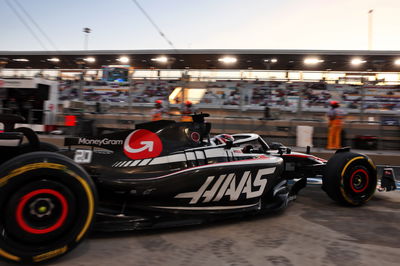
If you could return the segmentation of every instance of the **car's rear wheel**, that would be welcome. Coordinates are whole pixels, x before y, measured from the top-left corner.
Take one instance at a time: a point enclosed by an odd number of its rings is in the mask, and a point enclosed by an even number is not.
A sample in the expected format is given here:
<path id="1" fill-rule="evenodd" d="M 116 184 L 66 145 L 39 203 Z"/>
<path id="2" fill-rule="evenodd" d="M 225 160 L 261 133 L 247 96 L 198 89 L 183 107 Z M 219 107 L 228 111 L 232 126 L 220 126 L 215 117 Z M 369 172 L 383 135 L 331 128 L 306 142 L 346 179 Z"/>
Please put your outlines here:
<path id="1" fill-rule="evenodd" d="M 327 163 L 323 179 L 323 188 L 329 196 L 331 198 L 335 201 L 341 204 L 354 206 L 358 206 L 363 204 L 370 200 L 375 192 L 377 184 L 377 173 L 376 168 L 372 161 L 367 156 L 349 152 L 341 152 L 334 155 Z"/>
<path id="2" fill-rule="evenodd" d="M 95 213 L 97 199 L 94 185 L 85 170 L 63 155 L 47 152 L 34 152 L 19 156 L 10 160 L 0 167 L 0 173 L 4 173 L 0 178 L 0 212 L 5 215 L 0 216 L 0 256 L 7 261 L 32 264 L 44 262 L 60 257 L 73 249 L 84 239 L 92 225 Z"/>

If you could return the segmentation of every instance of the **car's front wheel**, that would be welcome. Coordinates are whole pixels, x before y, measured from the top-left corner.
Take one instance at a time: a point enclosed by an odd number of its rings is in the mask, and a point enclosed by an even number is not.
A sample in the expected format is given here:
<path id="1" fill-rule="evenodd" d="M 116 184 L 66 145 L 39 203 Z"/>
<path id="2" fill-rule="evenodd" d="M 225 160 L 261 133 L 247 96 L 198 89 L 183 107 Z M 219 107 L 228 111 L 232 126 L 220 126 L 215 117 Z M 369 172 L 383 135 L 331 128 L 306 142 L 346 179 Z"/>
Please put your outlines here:
<path id="1" fill-rule="evenodd" d="M 34 152 L 18 156 L 3 164 L 0 168 L 0 210 L 2 214 L 0 218 L 0 256 L 7 261 L 30 264 L 42 263 L 61 256 L 72 250 L 84 239 L 93 223 L 96 207 L 96 194 L 94 185 L 86 171 L 65 156 L 49 152 Z"/>
<path id="2" fill-rule="evenodd" d="M 377 182 L 377 174 L 376 167 L 373 163 L 367 156 L 360 154 L 348 152 L 339 152 L 332 157 L 327 163 L 323 178 L 323 188 L 329 196 L 331 198 L 338 203 L 346 205 L 357 206 L 364 204 L 371 199 L 376 190 Z"/>

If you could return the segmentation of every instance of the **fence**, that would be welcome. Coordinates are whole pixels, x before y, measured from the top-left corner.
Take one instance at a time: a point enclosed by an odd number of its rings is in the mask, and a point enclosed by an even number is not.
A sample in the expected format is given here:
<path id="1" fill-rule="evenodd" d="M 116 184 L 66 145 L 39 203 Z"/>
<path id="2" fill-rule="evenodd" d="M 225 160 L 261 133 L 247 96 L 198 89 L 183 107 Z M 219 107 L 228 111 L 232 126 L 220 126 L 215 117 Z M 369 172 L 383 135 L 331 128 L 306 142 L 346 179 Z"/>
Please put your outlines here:
<path id="1" fill-rule="evenodd" d="M 231 134 L 242 132 L 255 133 L 264 137 L 269 141 L 281 142 L 289 146 L 294 146 L 296 143 L 296 126 L 303 125 L 314 127 L 313 140 L 314 147 L 325 147 L 327 136 L 327 122 L 321 119 L 305 118 L 283 119 L 265 119 L 254 116 L 231 116 L 227 115 L 222 117 L 210 117 L 206 120 L 212 123 L 212 134 L 226 133 Z M 83 109 L 73 109 L 66 112 L 56 114 L 52 113 L 55 117 L 53 125 L 56 125 L 62 128 L 66 134 L 77 135 L 77 134 L 88 133 L 94 135 L 112 131 L 128 129 L 134 129 L 136 124 L 150 121 L 151 117 L 141 112 L 115 112 L 102 114 L 91 112 L 84 112 Z M 398 124 L 386 125 L 375 121 L 355 120 L 345 121 L 344 128 L 346 134 L 345 139 L 346 145 L 350 146 L 357 135 L 366 135 L 376 136 L 378 140 L 378 149 L 400 149 L 400 127 Z M 34 124 L 42 117 L 49 114 L 50 110 L 39 110 L 33 109 L 29 111 L 28 122 Z M 69 127 L 65 126 L 65 115 L 73 115 L 77 117 L 77 126 L 73 127 Z M 181 116 L 179 115 L 172 115 L 167 118 L 179 121 Z M 10 108 L 0 108 L 1 112 L 10 112 Z"/>
<path id="2" fill-rule="evenodd" d="M 221 119 L 216 118 L 207 119 L 213 122 L 212 133 L 216 134 L 223 133 L 231 134 L 241 132 L 249 132 L 258 134 L 266 138 L 270 142 L 274 141 L 284 143 L 285 145 L 292 146 L 296 145 L 296 132 L 297 126 L 311 126 L 314 128 L 313 137 L 313 143 L 315 147 L 325 147 L 327 139 L 328 123 L 319 119 L 301 119 L 281 120 L 271 120 L 257 119 L 249 117 L 242 119 L 234 117 L 229 119 L 225 118 Z M 347 146 L 353 146 L 353 142 L 356 137 L 360 135 L 365 135 L 376 136 L 378 140 L 378 149 L 400 149 L 400 127 L 397 125 L 386 126 L 377 122 L 357 121 L 346 121 L 343 128 L 346 134 L 344 136 L 344 144 Z"/>

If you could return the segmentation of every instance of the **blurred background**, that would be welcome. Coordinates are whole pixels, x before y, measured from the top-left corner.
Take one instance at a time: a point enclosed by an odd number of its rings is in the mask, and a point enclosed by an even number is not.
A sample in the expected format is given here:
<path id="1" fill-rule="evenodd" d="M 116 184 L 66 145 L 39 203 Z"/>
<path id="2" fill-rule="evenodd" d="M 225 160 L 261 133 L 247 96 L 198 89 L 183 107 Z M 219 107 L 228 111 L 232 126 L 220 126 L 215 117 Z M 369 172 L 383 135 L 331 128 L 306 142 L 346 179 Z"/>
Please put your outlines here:
<path id="1" fill-rule="evenodd" d="M 109 1 L 52 1 L 2 0 L 0 4 L 0 108 L 1 112 L 23 115 L 29 126 L 40 133 L 58 133 L 64 135 L 93 135 L 123 129 L 133 129 L 136 124 L 161 118 L 180 121 L 187 115 L 196 112 L 211 113 L 212 134 L 246 132 L 257 133 L 273 141 L 299 147 L 312 146 L 322 148 L 327 146 L 328 124 L 327 114 L 333 101 L 337 101 L 345 113 L 341 145 L 374 150 L 400 150 L 400 59 L 397 11 L 400 6 L 399 1 L 315 1 L 258 1 L 254 0 L 186 1 L 127 0 Z"/>

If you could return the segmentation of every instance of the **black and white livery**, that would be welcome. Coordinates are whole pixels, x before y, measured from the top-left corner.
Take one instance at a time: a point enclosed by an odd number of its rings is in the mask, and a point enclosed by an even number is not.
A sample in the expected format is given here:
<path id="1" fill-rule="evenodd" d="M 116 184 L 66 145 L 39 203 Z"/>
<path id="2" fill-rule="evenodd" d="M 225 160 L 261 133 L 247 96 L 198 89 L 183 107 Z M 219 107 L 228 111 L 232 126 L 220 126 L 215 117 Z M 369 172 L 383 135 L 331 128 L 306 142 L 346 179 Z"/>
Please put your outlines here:
<path id="1" fill-rule="evenodd" d="M 36 134 L 25 128 L 14 128 L 14 124 L 20 122 L 20 117 L 0 115 L 0 122 L 5 123 L 6 133 L 0 133 L 1 164 L 0 169 L 0 209 L 2 214 L 0 218 L 0 257 L 8 261 L 24 263 L 39 263 L 48 261 L 64 255 L 78 245 L 92 228 L 103 231 L 119 231 L 198 224 L 209 221 L 281 210 L 296 197 L 297 192 L 306 185 L 307 178 L 323 178 L 323 188 L 332 199 L 342 204 L 357 206 L 364 204 L 373 196 L 377 185 L 376 167 L 366 155 L 352 153 L 347 149 L 340 150 L 328 161 L 309 154 L 291 152 L 289 148 L 277 143 L 269 144 L 257 134 L 224 134 L 209 138 L 211 124 L 204 121 L 207 114 L 193 115 L 193 122 L 177 122 L 164 120 L 136 125 L 136 129 L 97 136 L 65 138 L 65 149 L 61 150 L 51 144 L 40 142 Z M 24 137 L 28 138 L 28 143 L 21 144 Z"/>

